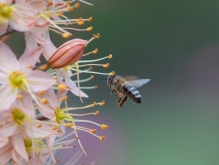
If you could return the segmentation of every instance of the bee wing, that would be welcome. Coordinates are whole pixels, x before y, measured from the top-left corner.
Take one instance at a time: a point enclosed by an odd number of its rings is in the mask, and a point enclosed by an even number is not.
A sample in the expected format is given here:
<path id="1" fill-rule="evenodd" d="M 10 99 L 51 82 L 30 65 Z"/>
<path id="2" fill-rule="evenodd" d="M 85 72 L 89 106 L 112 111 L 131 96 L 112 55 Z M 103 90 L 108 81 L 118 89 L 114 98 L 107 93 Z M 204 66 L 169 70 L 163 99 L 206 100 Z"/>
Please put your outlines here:
<path id="1" fill-rule="evenodd" d="M 126 82 L 136 88 L 138 88 L 147 83 L 151 80 L 149 79 L 140 79 L 136 80 L 126 81 Z"/>

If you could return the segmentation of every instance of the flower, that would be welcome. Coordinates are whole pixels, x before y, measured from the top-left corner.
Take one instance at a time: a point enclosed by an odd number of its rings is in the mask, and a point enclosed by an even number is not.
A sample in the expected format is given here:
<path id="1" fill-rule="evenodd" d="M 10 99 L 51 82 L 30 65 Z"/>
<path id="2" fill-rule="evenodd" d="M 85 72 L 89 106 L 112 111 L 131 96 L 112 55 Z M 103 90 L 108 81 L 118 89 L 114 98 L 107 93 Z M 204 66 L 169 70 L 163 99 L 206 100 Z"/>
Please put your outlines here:
<path id="1" fill-rule="evenodd" d="M 19 4 L 11 4 L 12 1 L 10 0 L 0 1 L 0 35 L 4 34 L 8 27 L 9 24 L 13 29 L 14 29 L 18 31 L 23 31 L 21 32 L 27 31 L 34 27 L 39 18 L 35 9 L 27 3 Z"/>
<path id="2" fill-rule="evenodd" d="M 15 56 L 12 52 L 4 43 L 0 42 L 0 85 L 1 83 L 0 90 L 0 97 L 2 98 L 0 101 L 0 110 L 4 110 L 9 108 L 11 105 L 16 99 L 17 95 L 21 94 L 22 96 L 23 92 L 27 92 L 36 100 L 33 94 L 35 92 L 37 92 L 41 90 L 45 90 L 51 87 L 55 82 L 55 80 L 48 74 L 44 72 L 38 70 L 36 71 L 31 69 L 30 66 L 33 66 L 36 62 L 40 55 L 43 47 L 39 47 L 24 53 L 18 61 Z"/>

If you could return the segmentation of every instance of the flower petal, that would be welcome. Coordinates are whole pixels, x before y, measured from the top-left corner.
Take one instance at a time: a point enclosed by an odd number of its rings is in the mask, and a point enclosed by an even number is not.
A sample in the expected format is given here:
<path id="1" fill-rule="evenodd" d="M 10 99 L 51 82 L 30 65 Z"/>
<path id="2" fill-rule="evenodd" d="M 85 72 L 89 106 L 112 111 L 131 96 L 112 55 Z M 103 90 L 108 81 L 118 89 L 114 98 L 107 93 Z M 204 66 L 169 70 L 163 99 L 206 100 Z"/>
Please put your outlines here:
<path id="1" fill-rule="evenodd" d="M 9 137 L 15 134 L 15 133 L 19 128 L 19 126 L 18 125 L 13 122 L 15 121 L 12 121 L 6 124 L 1 128 L 0 133 L 8 137 Z"/>
<path id="2" fill-rule="evenodd" d="M 9 109 L 12 103 L 15 101 L 16 97 L 18 91 L 11 88 L 8 84 L 3 84 L 5 85 L 1 85 L 0 88 L 0 111 L 2 110 Z"/>
<path id="3" fill-rule="evenodd" d="M 7 137 L 2 134 L 0 134 L 0 148 L 7 144 L 9 140 L 8 141 L 8 137 Z"/>
<path id="4" fill-rule="evenodd" d="M 35 48 L 26 52 L 20 57 L 19 61 L 21 66 L 19 67 L 23 68 L 26 68 L 31 65 L 34 66 L 36 65 L 34 64 L 38 61 L 41 54 L 43 48 L 41 46 L 36 48 Z"/>
<path id="5" fill-rule="evenodd" d="M 28 161 L 28 157 L 24 143 L 24 140 L 23 133 L 18 133 L 12 136 L 12 143 L 15 150 L 15 151 L 27 161 Z"/>
<path id="6" fill-rule="evenodd" d="M 10 138 L 8 142 L 8 143 L 2 147 L 0 147 L 0 164 L 6 164 L 11 159 L 12 155 L 11 151 L 12 153 L 12 144 Z"/>
<path id="7" fill-rule="evenodd" d="M 11 69 L 16 70 L 17 70 L 19 66 L 18 60 L 17 59 L 11 50 L 7 45 L 2 42 L 0 42 L 0 70 L 1 70 L 6 73 L 9 73 L 13 70 Z M 11 67 L 12 66 L 14 67 Z"/>
<path id="8" fill-rule="evenodd" d="M 29 137 L 36 138 L 44 138 L 49 136 L 53 134 L 53 132 L 51 128 L 48 124 L 41 124 L 41 126 L 39 129 L 38 124 L 36 121 L 36 123 L 32 123 L 32 126 L 28 125 L 25 125 L 24 130 L 25 128 L 25 131 Z"/>
<path id="9" fill-rule="evenodd" d="M 48 74 L 44 72 L 40 71 L 33 71 L 31 72 L 30 73 L 30 74 L 26 76 L 26 78 L 28 82 L 28 86 L 29 86 L 31 91 L 36 92 L 43 90 L 47 90 L 49 88 L 55 83 L 55 79 L 54 79 Z"/>

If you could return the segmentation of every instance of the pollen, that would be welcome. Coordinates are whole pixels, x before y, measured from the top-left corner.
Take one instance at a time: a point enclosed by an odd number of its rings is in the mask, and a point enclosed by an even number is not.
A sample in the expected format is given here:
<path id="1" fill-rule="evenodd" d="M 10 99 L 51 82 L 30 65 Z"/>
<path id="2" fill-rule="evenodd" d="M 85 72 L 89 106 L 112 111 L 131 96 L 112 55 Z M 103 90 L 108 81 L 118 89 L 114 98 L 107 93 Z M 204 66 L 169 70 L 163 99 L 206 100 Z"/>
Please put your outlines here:
<path id="1" fill-rule="evenodd" d="M 93 102 L 92 107 L 95 107 L 96 106 L 96 102 Z"/>
<path id="2" fill-rule="evenodd" d="M 59 90 L 66 90 L 67 88 L 67 86 L 63 84 L 59 84 L 58 87 Z"/>
<path id="3" fill-rule="evenodd" d="M 99 140 L 101 140 L 101 141 L 105 139 L 105 136 L 101 136 L 100 135 Z"/>
<path id="4" fill-rule="evenodd" d="M 39 70 L 46 70 L 48 66 L 47 64 L 41 66 L 40 65 Z"/>
<path id="5" fill-rule="evenodd" d="M 103 106 L 105 103 L 105 101 L 101 101 L 103 102 L 99 103 L 100 106 Z"/>
<path id="6" fill-rule="evenodd" d="M 40 101 L 41 103 L 46 104 L 48 103 L 48 100 L 46 98 L 42 98 Z"/>
<path id="7" fill-rule="evenodd" d="M 38 94 L 39 95 L 43 95 L 45 92 L 45 90 L 41 90 L 43 91 L 39 91 Z"/>
<path id="8" fill-rule="evenodd" d="M 36 127 L 39 128 L 43 125 L 41 124 L 37 124 Z"/>
<path id="9" fill-rule="evenodd" d="M 89 27 L 85 30 L 87 31 L 91 31 L 93 29 L 92 25 L 91 27 Z"/>
<path id="10" fill-rule="evenodd" d="M 62 36 L 64 38 L 68 38 L 72 35 L 69 33 L 63 33 Z"/>
<path id="11" fill-rule="evenodd" d="M 113 57 L 111 53 L 108 57 L 110 59 Z"/>
<path id="12" fill-rule="evenodd" d="M 80 3 L 77 3 L 74 5 L 76 9 L 77 8 L 80 6 Z"/>
<path id="13" fill-rule="evenodd" d="M 96 131 L 96 129 L 94 129 L 90 130 L 91 133 L 95 133 Z"/>
<path id="14" fill-rule="evenodd" d="M 19 94 L 15 97 L 18 99 L 23 99 L 23 95 Z"/>
<path id="15" fill-rule="evenodd" d="M 104 124 L 102 124 L 101 127 L 101 129 L 106 130 L 108 129 L 108 126 Z"/>
<path id="16" fill-rule="evenodd" d="M 66 96 L 64 97 L 63 97 L 59 100 L 63 102 L 67 100 L 69 98 Z"/>
<path id="17" fill-rule="evenodd" d="M 87 21 L 90 22 L 91 22 L 93 18 L 91 17 L 89 17 Z"/>
<path id="18" fill-rule="evenodd" d="M 96 48 L 93 52 L 93 54 L 97 54 L 98 53 L 98 49 Z"/>
<path id="19" fill-rule="evenodd" d="M 63 124 L 67 127 L 70 127 L 74 124 L 71 123 L 70 123 Z"/>
<path id="20" fill-rule="evenodd" d="M 109 63 L 105 64 L 104 63 L 103 68 L 108 68 L 109 67 Z"/>
<path id="21" fill-rule="evenodd" d="M 99 113 L 99 111 L 96 111 L 94 114 L 96 117 Z"/>

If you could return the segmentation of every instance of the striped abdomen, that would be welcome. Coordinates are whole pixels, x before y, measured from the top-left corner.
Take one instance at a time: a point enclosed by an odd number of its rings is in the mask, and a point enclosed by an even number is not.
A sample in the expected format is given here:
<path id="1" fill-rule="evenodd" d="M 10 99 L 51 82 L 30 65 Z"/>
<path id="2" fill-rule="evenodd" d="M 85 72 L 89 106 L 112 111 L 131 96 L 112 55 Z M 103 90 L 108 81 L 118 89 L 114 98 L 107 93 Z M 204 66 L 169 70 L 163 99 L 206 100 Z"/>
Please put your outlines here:
<path id="1" fill-rule="evenodd" d="M 124 94 L 128 96 L 133 102 L 137 103 L 141 103 L 141 96 L 139 92 L 137 92 L 139 91 L 135 89 L 132 85 L 128 84 L 124 84 L 122 87 L 123 93 Z"/>

